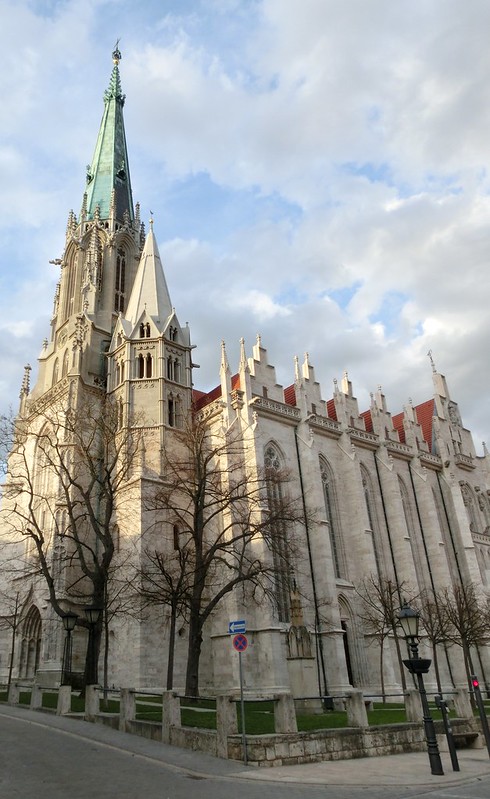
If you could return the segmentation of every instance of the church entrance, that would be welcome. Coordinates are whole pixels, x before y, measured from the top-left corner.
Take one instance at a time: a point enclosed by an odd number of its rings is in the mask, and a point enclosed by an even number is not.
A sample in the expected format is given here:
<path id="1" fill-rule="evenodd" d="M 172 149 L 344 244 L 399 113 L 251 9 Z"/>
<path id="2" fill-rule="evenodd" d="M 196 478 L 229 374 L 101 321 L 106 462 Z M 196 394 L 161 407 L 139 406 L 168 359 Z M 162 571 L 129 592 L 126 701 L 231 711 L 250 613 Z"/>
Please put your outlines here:
<path id="1" fill-rule="evenodd" d="M 42 628 L 41 617 L 38 608 L 33 605 L 28 612 L 22 626 L 22 635 L 20 655 L 19 674 L 20 678 L 32 679 L 34 678 L 39 665 L 41 646 Z"/>

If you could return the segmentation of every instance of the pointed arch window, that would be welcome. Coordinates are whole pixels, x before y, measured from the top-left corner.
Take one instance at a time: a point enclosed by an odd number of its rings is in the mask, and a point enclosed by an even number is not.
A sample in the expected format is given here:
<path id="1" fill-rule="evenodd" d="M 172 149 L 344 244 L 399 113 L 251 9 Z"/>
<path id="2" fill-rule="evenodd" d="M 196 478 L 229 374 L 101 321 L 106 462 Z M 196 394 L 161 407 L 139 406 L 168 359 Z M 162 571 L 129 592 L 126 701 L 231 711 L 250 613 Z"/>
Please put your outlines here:
<path id="1" fill-rule="evenodd" d="M 144 378 L 145 361 L 144 357 L 141 353 L 137 359 L 137 375 L 139 379 Z"/>
<path id="2" fill-rule="evenodd" d="M 171 397 L 170 397 L 167 404 L 168 416 L 168 425 L 175 428 L 176 417 L 175 400 Z"/>
<path id="3" fill-rule="evenodd" d="M 173 546 L 174 550 L 179 550 L 180 548 L 180 530 L 178 525 L 174 523 L 173 528 Z"/>
<path id="4" fill-rule="evenodd" d="M 54 385 L 58 382 L 59 376 L 59 362 L 58 358 L 56 358 L 54 363 L 53 370 L 52 381 L 52 385 Z"/>
<path id="5" fill-rule="evenodd" d="M 463 499 L 468 519 L 470 530 L 473 533 L 481 533 L 481 524 L 479 511 L 473 490 L 468 483 L 462 482 L 460 485 Z"/>
<path id="6" fill-rule="evenodd" d="M 66 349 L 63 357 L 62 372 L 62 377 L 66 376 L 68 374 L 69 364 L 69 353 Z"/>
<path id="7" fill-rule="evenodd" d="M 284 501 L 281 473 L 283 464 L 278 450 L 272 443 L 265 448 L 264 459 L 268 506 L 272 520 L 271 527 L 271 546 L 275 576 L 275 595 L 279 621 L 287 623 L 290 619 L 291 566 L 289 558 L 289 552 L 286 525 L 281 519 L 280 508 Z"/>
<path id="8" fill-rule="evenodd" d="M 118 249 L 116 256 L 115 288 L 114 310 L 117 312 L 124 312 L 125 306 L 125 294 L 126 272 L 126 255 L 123 249 Z"/>
<path id="9" fill-rule="evenodd" d="M 489 500 L 487 495 L 480 493 L 478 496 L 478 504 L 484 520 L 485 528 L 484 532 L 488 534 L 490 530 L 490 505 Z"/>
<path id="10" fill-rule="evenodd" d="M 320 469 L 323 491 L 324 504 L 328 528 L 335 575 L 336 578 L 346 578 L 345 562 L 336 494 L 332 470 L 330 466 L 324 458 L 320 456 Z"/>
<path id="11" fill-rule="evenodd" d="M 146 354 L 146 356 L 141 353 L 136 357 L 136 377 L 140 379 L 147 378 L 151 378 L 153 374 L 153 355 L 149 353 Z"/>
<path id="12" fill-rule="evenodd" d="M 419 585 L 423 585 L 422 575 L 423 571 L 417 541 L 417 529 L 415 525 L 414 513 L 407 488 L 402 478 L 398 475 L 398 480 L 407 534 L 410 544 L 416 574 Z"/>
<path id="13" fill-rule="evenodd" d="M 69 259 L 63 270 L 63 278 L 62 283 L 64 283 L 62 321 L 64 321 L 70 317 L 70 315 L 77 311 L 80 303 L 76 302 L 77 284 L 80 290 L 79 281 L 76 276 L 80 269 L 77 264 L 77 260 L 73 254 Z M 80 292 L 77 299 L 81 298 Z"/>
<path id="14" fill-rule="evenodd" d="M 167 424 L 172 427 L 182 428 L 183 424 L 182 407 L 182 401 L 180 396 L 176 396 L 172 394 L 169 397 L 167 401 Z"/>
<path id="15" fill-rule="evenodd" d="M 383 573 L 380 554 L 379 539 L 379 525 L 375 506 L 373 489 L 370 476 L 364 465 L 361 465 L 361 472 L 364 497 L 368 519 L 369 529 L 371 535 L 374 559 L 378 578 L 382 578 Z"/>

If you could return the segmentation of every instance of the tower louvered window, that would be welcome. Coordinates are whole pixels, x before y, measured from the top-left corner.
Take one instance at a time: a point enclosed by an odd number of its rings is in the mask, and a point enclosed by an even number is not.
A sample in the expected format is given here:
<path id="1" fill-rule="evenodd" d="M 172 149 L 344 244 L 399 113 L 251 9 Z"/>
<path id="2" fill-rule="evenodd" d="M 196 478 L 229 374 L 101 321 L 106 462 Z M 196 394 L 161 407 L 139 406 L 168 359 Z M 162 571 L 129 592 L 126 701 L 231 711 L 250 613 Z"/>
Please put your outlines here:
<path id="1" fill-rule="evenodd" d="M 116 262 L 115 285 L 115 293 L 114 310 L 117 312 L 123 312 L 125 307 L 125 286 L 126 256 L 124 250 L 120 249 L 117 251 Z"/>

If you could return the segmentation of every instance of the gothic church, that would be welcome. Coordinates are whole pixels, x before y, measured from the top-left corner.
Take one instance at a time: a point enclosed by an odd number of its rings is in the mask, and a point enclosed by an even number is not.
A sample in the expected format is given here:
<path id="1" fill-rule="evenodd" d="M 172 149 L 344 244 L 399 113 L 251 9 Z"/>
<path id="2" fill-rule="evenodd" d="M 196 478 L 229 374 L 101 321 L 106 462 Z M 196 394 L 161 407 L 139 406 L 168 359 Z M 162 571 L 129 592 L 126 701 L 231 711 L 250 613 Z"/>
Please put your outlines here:
<path id="1" fill-rule="evenodd" d="M 490 585 L 490 455 L 477 456 L 470 432 L 463 425 L 457 403 L 451 398 L 445 378 L 433 368 L 434 395 L 423 404 L 392 415 L 380 389 L 372 397 L 369 409 L 360 410 L 347 374 L 335 385 L 332 398 L 324 399 L 308 356 L 296 364 L 289 387 L 279 385 L 260 336 L 248 354 L 243 341 L 237 370 L 230 369 L 224 344 L 216 359 L 222 363 L 215 390 L 200 392 L 193 384 L 193 347 L 188 326 L 182 326 L 171 300 L 151 220 L 147 234 L 133 200 L 123 115 L 124 98 L 119 73 L 120 52 L 116 51 L 94 155 L 87 173 L 80 216 L 69 214 L 49 337 L 42 347 L 36 384 L 31 388 L 26 366 L 18 417 L 28 421 L 33 443 L 25 452 L 35 461 L 35 440 L 45 407 L 62 399 L 68 412 L 86 395 L 112 395 L 122 419 L 144 418 L 145 438 L 132 478 L 130 515 L 117 521 L 119 536 L 142 534 L 144 497 L 148 485 L 161 474 L 162 454 L 171 451 L 174 431 L 180 429 L 192 408 L 239 430 L 254 456 L 256 467 L 289 468 L 292 490 L 313 511 L 312 520 L 291 532 L 301 565 L 278 602 L 247 603 L 243 592 L 232 593 L 205 625 L 200 682 L 202 692 L 238 688 L 238 661 L 231 647 L 228 624 L 231 619 L 245 619 L 250 646 L 246 654 L 245 686 L 251 695 L 289 689 L 297 698 L 342 692 L 352 686 L 380 693 L 379 649 L 363 622 L 358 589 L 367 576 L 411 587 L 413 594 L 471 582 L 485 598 Z M 7 570 L 0 577 L 2 591 L 22 596 L 12 665 L 14 677 L 59 683 L 65 630 L 53 611 L 44 581 L 27 568 L 10 585 Z M 111 638 L 108 667 L 109 686 L 164 687 L 169 628 L 164 614 L 155 612 L 153 618 L 116 617 L 105 631 Z M 453 646 L 440 651 L 441 678 L 445 687 L 466 685 L 462 651 Z M 395 647 L 389 641 L 384 664 L 386 690 L 401 690 Z M 186 629 L 182 622 L 176 640 L 175 688 L 182 689 L 186 650 Z M 6 680 L 12 648 L 11 631 L 0 633 L 0 679 Z M 478 651 L 478 668 L 490 679 L 490 655 L 484 646 Z M 74 671 L 83 659 L 83 645 L 75 640 Z M 13 510 L 5 495 L 3 515 Z"/>

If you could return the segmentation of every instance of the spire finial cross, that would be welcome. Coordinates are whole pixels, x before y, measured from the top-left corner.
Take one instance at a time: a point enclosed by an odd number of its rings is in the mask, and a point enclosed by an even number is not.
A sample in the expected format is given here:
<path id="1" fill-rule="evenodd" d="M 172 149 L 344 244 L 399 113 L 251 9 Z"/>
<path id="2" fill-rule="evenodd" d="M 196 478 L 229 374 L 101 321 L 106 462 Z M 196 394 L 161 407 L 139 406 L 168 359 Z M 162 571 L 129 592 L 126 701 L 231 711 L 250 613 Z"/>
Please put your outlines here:
<path id="1" fill-rule="evenodd" d="M 432 350 L 430 349 L 427 354 L 430 360 L 433 372 L 436 373 L 436 369 L 434 361 L 432 354 Z"/>
<path id="2" fill-rule="evenodd" d="M 115 44 L 112 54 L 113 63 L 117 66 L 119 63 L 122 57 L 122 55 L 119 49 L 119 46 L 120 38 L 118 38 Z"/>

